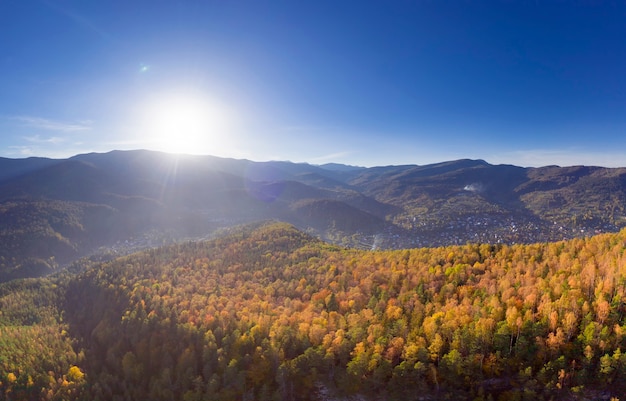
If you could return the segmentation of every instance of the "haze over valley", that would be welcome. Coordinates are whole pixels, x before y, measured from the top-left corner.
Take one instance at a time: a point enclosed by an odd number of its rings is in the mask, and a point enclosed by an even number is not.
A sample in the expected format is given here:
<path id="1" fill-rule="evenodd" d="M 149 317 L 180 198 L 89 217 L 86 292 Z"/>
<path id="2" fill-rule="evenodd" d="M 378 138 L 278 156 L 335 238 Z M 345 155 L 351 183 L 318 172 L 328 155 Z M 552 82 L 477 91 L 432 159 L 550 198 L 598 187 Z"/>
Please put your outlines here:
<path id="1" fill-rule="evenodd" d="M 412 165 L 365 168 L 335 164 L 319 165 L 285 162 L 256 162 L 207 156 L 177 155 L 151 151 L 115 151 L 105 154 L 85 154 L 66 159 L 1 159 L 0 194 L 0 225 L 2 229 L 2 280 L 47 274 L 86 255 L 119 254 L 176 241 L 206 238 L 233 226 L 270 220 L 284 221 L 329 242 L 361 249 L 395 249 L 452 245 L 471 243 L 510 244 L 554 241 L 617 231 L 625 225 L 626 169 L 577 166 L 525 168 L 508 165 L 492 165 L 480 160 L 457 160 L 422 166 Z"/>

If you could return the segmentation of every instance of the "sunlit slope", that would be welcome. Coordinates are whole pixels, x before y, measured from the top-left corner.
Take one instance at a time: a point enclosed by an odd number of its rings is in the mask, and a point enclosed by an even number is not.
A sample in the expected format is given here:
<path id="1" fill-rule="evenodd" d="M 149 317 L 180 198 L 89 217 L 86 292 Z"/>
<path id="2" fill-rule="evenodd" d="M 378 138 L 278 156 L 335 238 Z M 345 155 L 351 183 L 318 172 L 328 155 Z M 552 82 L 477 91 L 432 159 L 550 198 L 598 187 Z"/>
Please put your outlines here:
<path id="1" fill-rule="evenodd" d="M 479 245 L 377 252 L 340 249 L 321 242 L 284 223 L 237 231 L 218 240 L 159 248 L 91 267 L 76 276 L 55 279 L 57 295 L 38 301 L 31 318 L 18 314 L 14 293 L 36 291 L 20 281 L 1 288 L 0 306 L 5 316 L 2 342 L 15 337 L 17 325 L 36 330 L 57 326 L 66 332 L 52 331 L 53 347 L 61 361 L 53 373 L 58 377 L 75 364 L 86 376 L 68 381 L 68 387 L 90 399 L 198 399 L 203 400 L 264 399 L 315 399 L 321 387 L 338 394 L 358 394 L 386 399 L 503 399 L 597 399 L 599 395 L 624 395 L 626 375 L 624 301 L 626 293 L 626 232 L 550 244 L 501 246 Z M 37 358 L 11 359 L 0 355 L 0 379 L 3 391 L 36 397 L 49 374 Z M 76 356 L 69 357 L 65 338 L 69 339 Z M 22 355 L 36 355 L 36 349 L 26 347 Z M 34 385 L 21 372 L 26 372 L 26 364 Z M 46 384 L 53 392 L 64 388 Z"/>

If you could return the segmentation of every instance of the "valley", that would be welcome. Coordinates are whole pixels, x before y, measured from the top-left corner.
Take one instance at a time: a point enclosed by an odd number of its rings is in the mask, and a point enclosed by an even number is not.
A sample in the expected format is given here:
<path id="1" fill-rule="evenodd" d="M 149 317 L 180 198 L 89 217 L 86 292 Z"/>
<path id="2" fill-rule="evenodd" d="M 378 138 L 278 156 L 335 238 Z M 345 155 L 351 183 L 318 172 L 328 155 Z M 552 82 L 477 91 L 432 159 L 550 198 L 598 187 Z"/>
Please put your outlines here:
<path id="1" fill-rule="evenodd" d="M 487 400 L 577 400 L 606 399 L 623 393 L 625 312 L 624 209 L 626 194 L 626 169 L 494 166 L 479 160 L 460 160 L 424 166 L 359 167 L 237 160 L 142 151 L 79 155 L 66 160 L 36 159 L 4 160 L 0 188 L 0 392 L 8 400 L 235 400 L 318 400 L 356 398 L 372 401 L 458 399 Z"/>
<path id="2" fill-rule="evenodd" d="M 362 249 L 398 249 L 479 243 L 508 244 L 556 241 L 618 231 L 626 225 L 626 168 L 560 167 L 525 168 L 507 165 L 492 165 L 480 160 L 460 160 L 422 166 L 414 165 L 365 168 L 332 164 L 318 166 L 292 162 L 256 162 L 207 156 L 187 156 L 148 151 L 114 151 L 109 153 L 78 155 L 69 159 L 0 159 L 0 281 L 48 274 L 82 257 L 110 249 L 133 248 L 125 245 L 143 241 L 150 246 L 188 239 L 210 238 L 220 229 L 261 221 L 284 221 L 322 239 L 344 246 Z"/>

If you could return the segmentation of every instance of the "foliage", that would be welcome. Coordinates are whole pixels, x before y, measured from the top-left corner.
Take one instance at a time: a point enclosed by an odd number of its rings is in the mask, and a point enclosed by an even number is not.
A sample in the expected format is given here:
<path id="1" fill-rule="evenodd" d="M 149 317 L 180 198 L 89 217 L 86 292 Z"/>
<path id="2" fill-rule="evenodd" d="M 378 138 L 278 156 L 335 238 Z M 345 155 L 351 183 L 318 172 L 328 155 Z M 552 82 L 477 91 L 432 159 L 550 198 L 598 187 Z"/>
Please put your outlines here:
<path id="1" fill-rule="evenodd" d="M 78 275 L 10 283 L 0 287 L 0 382 L 0 391 L 8 399 L 173 400 L 314 400 L 321 391 L 341 395 L 359 394 L 376 399 L 405 400 L 426 399 L 591 399 L 600 394 L 616 396 L 626 393 L 625 321 L 626 271 L 626 232 L 564 242 L 514 246 L 477 244 L 463 246 L 376 252 L 342 249 L 320 242 L 284 224 L 271 224 L 251 230 L 232 231 L 230 235 L 212 241 L 174 245 L 135 254 L 90 267 Z M 25 303 L 33 305 L 31 312 L 19 313 Z"/>

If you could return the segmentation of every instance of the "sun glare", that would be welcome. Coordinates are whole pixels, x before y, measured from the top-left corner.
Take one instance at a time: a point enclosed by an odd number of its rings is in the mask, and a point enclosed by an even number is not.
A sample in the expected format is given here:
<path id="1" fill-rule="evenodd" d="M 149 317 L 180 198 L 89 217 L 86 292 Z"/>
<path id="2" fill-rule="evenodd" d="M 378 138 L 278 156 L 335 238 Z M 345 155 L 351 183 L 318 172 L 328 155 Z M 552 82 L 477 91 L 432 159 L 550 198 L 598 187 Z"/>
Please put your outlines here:
<path id="1" fill-rule="evenodd" d="M 223 149 L 228 133 L 226 132 L 228 117 L 224 109 L 214 102 L 197 94 L 179 93 L 171 93 L 153 97 L 142 106 L 140 126 L 141 134 L 151 147 L 168 152 L 175 153 L 202 154 L 214 154 Z"/>

